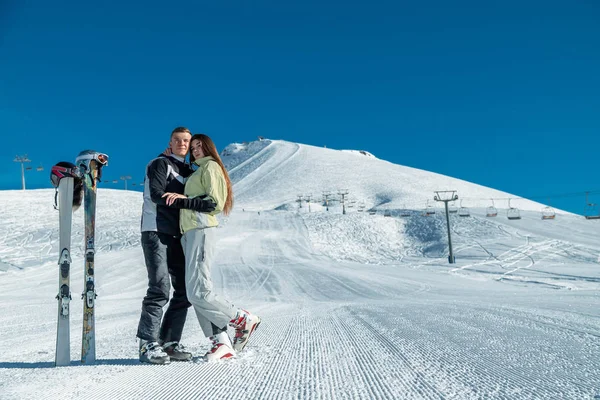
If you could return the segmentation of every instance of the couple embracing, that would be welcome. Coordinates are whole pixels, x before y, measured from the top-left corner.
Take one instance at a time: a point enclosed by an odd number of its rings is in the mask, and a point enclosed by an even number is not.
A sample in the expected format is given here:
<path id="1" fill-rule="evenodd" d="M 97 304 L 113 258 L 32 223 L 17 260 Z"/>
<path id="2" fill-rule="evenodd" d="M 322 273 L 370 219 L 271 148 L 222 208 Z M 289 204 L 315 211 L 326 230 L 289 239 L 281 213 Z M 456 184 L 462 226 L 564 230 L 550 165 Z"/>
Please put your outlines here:
<path id="1" fill-rule="evenodd" d="M 188 361 L 193 357 L 180 343 L 188 307 L 193 306 L 204 335 L 211 340 L 212 345 L 204 356 L 205 361 L 214 361 L 233 357 L 245 348 L 249 338 L 261 322 L 259 317 L 241 308 L 237 308 L 213 290 L 211 271 L 216 242 L 215 228 L 218 224 L 216 215 L 222 212 L 227 216 L 233 205 L 233 197 L 231 181 L 211 138 L 203 134 L 192 135 L 189 129 L 178 126 L 171 134 L 168 151 L 154 159 L 147 165 L 144 183 L 144 199 L 141 224 L 142 238 L 141 242 L 148 274 L 148 289 L 143 301 L 137 336 L 140 340 L 139 355 L 140 361 L 155 364 L 168 364 L 171 360 Z M 227 332 L 227 325 L 234 327 L 235 335 L 232 342 Z M 163 308 L 168 301 L 169 305 L 163 317 Z M 169 297 L 171 285 L 174 292 L 169 302 Z M 185 162 L 189 150 L 190 163 Z"/>

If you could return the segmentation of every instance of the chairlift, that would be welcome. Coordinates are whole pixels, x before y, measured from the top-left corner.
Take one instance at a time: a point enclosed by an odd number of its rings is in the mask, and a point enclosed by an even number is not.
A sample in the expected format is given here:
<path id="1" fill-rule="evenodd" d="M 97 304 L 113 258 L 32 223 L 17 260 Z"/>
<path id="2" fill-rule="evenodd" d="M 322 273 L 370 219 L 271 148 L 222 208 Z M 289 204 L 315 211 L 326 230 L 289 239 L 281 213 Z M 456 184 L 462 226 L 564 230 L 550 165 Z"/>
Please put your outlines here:
<path id="1" fill-rule="evenodd" d="M 556 214 L 553 208 L 549 206 L 546 207 L 542 209 L 542 219 L 545 220 L 555 219 Z"/>
<path id="2" fill-rule="evenodd" d="M 458 211 L 458 209 L 455 204 L 455 201 L 454 201 L 449 205 L 448 210 L 448 212 L 452 214 L 457 213 Z"/>
<path id="3" fill-rule="evenodd" d="M 25 170 L 32 170 L 32 167 L 29 165 L 25 167 Z"/>
<path id="4" fill-rule="evenodd" d="M 429 204 L 429 200 L 427 200 L 427 204 L 423 214 L 424 216 L 428 216 L 435 215 L 436 212 L 434 207 Z"/>
<path id="5" fill-rule="evenodd" d="M 385 210 L 384 213 L 384 217 L 391 217 L 391 211 L 389 210 Z"/>
<path id="6" fill-rule="evenodd" d="M 468 209 L 469 208 L 463 207 L 462 202 L 462 198 L 460 202 L 460 207 L 458 210 L 458 216 L 461 217 L 470 217 L 470 213 Z"/>
<path id="7" fill-rule="evenodd" d="M 600 219 L 600 208 L 597 204 L 588 202 L 588 193 L 590 192 L 586 192 L 586 205 L 584 209 L 584 215 L 586 219 Z"/>
<path id="8" fill-rule="evenodd" d="M 358 206 L 358 210 L 359 212 L 363 212 L 366 207 L 365 203 L 363 202 L 365 201 L 360 201 L 362 202 L 359 202 Z"/>
<path id="9" fill-rule="evenodd" d="M 598 205 L 596 204 L 591 203 L 586 205 L 584 211 L 584 215 L 586 219 L 600 219 L 600 209 Z"/>
<path id="10" fill-rule="evenodd" d="M 114 184 L 118 183 L 118 180 L 113 180 L 112 183 Z"/>
<path id="11" fill-rule="evenodd" d="M 43 171 L 44 169 L 42 165 L 41 164 L 35 169 L 38 171 Z"/>
<path id="12" fill-rule="evenodd" d="M 495 200 L 491 199 L 492 203 L 492 205 L 486 208 L 486 217 L 496 217 L 498 213 L 497 209 L 495 207 L 494 201 Z"/>
<path id="13" fill-rule="evenodd" d="M 376 215 L 376 211 L 374 210 L 369 210 L 369 215 Z"/>
<path id="14" fill-rule="evenodd" d="M 511 207 L 510 204 L 510 199 L 511 201 L 510 197 L 508 201 L 509 208 L 507 211 L 507 218 L 510 220 L 517 220 L 521 219 L 520 212 L 518 208 Z"/>

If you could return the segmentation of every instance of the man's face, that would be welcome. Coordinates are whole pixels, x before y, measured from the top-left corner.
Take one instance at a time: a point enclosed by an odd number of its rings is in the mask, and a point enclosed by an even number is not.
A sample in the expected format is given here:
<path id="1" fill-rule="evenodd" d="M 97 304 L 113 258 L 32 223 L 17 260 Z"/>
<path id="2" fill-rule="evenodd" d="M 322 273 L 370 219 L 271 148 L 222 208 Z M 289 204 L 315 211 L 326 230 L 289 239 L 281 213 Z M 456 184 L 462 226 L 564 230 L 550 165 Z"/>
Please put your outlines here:
<path id="1" fill-rule="evenodd" d="M 191 134 L 184 132 L 177 132 L 171 135 L 171 139 L 169 144 L 171 149 L 172 153 L 177 156 L 184 157 L 186 156 L 189 149 L 190 142 L 191 138 Z"/>

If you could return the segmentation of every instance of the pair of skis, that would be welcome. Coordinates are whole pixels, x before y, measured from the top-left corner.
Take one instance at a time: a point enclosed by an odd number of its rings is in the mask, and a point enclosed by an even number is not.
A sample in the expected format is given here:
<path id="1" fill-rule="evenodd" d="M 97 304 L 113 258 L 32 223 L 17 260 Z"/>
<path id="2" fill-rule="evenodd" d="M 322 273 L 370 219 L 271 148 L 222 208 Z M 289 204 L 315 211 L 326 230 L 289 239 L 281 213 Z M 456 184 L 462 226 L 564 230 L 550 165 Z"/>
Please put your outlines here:
<path id="1" fill-rule="evenodd" d="M 58 317 L 55 366 L 66 366 L 70 364 L 70 308 L 71 294 L 70 285 L 71 247 L 71 236 L 72 214 L 81 204 L 82 196 L 84 200 L 85 239 L 84 237 L 85 253 L 84 288 L 82 295 L 83 303 L 83 328 L 81 362 L 86 364 L 95 362 L 95 301 L 96 297 L 94 267 L 95 248 L 94 246 L 95 228 L 96 195 L 97 183 L 100 179 L 102 167 L 108 165 L 108 156 L 103 153 L 87 150 L 81 152 L 76 159 L 76 163 L 61 162 L 52 167 L 51 180 L 57 191 L 58 199 L 60 237 L 59 242 L 59 292 L 57 296 L 58 302 Z"/>

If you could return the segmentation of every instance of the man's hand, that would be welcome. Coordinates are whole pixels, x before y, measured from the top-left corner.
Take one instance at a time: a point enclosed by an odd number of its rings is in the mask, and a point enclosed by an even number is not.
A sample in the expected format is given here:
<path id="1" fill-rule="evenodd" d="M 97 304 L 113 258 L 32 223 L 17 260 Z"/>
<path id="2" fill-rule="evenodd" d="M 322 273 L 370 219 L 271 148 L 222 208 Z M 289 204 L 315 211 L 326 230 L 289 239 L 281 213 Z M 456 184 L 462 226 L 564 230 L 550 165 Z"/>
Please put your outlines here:
<path id="1" fill-rule="evenodd" d="M 167 192 L 163 194 L 162 198 L 166 198 L 166 202 L 167 206 L 172 206 L 177 199 L 184 199 L 184 202 L 175 206 L 178 208 L 182 208 L 191 209 L 198 212 L 205 213 L 209 213 L 215 210 L 217 205 L 208 195 L 203 198 L 198 197 L 192 198 L 188 198 L 184 195 L 176 193 Z"/>
<path id="2" fill-rule="evenodd" d="M 207 197 L 203 199 L 193 199 L 195 200 L 199 200 L 199 201 L 194 209 L 199 212 L 205 213 L 209 213 L 215 210 L 217 204 L 209 197 Z"/>

